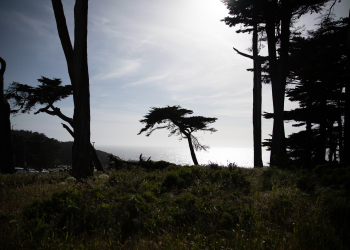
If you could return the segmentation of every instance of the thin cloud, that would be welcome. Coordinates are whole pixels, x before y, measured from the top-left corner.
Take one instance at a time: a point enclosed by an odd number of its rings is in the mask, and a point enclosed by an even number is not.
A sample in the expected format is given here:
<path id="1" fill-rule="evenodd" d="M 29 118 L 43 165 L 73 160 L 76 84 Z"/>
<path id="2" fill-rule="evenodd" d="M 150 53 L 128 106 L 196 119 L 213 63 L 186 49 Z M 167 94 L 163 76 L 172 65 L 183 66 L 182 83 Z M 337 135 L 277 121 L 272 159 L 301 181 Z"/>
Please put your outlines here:
<path id="1" fill-rule="evenodd" d="M 159 82 L 161 80 L 165 79 L 170 75 L 168 74 L 163 74 L 163 75 L 148 77 L 144 79 L 142 79 L 138 81 L 128 83 L 123 86 L 123 87 L 127 87 L 139 85 L 150 83 L 154 83 L 152 84 Z"/>
<path id="2" fill-rule="evenodd" d="M 129 59 L 127 60 L 123 60 L 113 64 L 114 67 L 108 67 L 110 68 L 106 71 L 102 73 L 100 73 L 95 76 L 94 77 L 94 81 L 101 81 L 115 79 L 122 77 L 129 76 L 136 72 L 141 66 L 141 60 L 139 59 L 131 60 L 133 59 Z"/>

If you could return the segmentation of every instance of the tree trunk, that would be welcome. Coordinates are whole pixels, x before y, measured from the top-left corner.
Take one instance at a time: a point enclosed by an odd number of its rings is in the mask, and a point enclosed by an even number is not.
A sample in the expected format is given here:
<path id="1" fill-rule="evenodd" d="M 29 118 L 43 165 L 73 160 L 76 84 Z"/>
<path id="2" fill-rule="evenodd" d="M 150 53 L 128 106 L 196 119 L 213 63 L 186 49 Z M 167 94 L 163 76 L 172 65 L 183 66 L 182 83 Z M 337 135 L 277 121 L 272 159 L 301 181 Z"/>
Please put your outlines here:
<path id="1" fill-rule="evenodd" d="M 350 9 L 349 12 L 349 21 L 348 25 L 347 42 L 347 80 L 345 90 L 345 112 L 344 131 L 344 163 L 348 165 L 349 167 L 350 163 Z"/>
<path id="2" fill-rule="evenodd" d="M 328 155 L 328 159 L 329 163 L 331 163 L 336 160 L 334 156 L 335 150 L 335 144 L 333 136 L 333 121 L 329 121 L 328 124 L 327 133 L 328 131 L 328 150 L 329 148 Z"/>
<path id="3" fill-rule="evenodd" d="M 196 157 L 192 142 L 191 138 L 191 134 L 189 134 L 185 136 L 187 137 L 190 150 L 192 159 L 194 163 L 194 165 L 199 165 Z"/>
<path id="4" fill-rule="evenodd" d="M 263 167 L 262 156 L 262 148 L 261 143 L 262 145 L 261 134 L 261 112 L 262 114 L 261 106 L 262 102 L 261 70 L 261 63 L 260 58 L 258 54 L 258 39 L 257 24 L 255 21 L 254 25 L 253 38 L 253 44 L 254 76 L 253 99 L 253 126 L 254 148 L 254 167 Z"/>
<path id="5" fill-rule="evenodd" d="M 87 52 L 87 32 L 88 0 L 76 0 L 74 11 L 75 28 L 74 33 L 75 40 L 73 50 L 71 44 L 62 5 L 61 0 L 52 0 L 52 3 L 55 15 L 58 32 L 65 55 L 69 74 L 73 88 L 74 109 L 73 124 L 75 134 L 72 152 L 72 170 L 75 176 L 84 177 L 93 176 L 93 168 L 91 162 L 90 133 L 90 117 L 89 82 Z"/>
<path id="6" fill-rule="evenodd" d="M 90 105 L 89 82 L 87 52 L 87 48 L 88 0 L 76 0 L 74 9 L 75 25 L 74 59 L 74 67 L 76 88 L 77 94 L 75 97 L 74 114 L 73 118 L 75 135 L 74 139 L 72 159 L 73 165 L 73 172 L 84 177 L 93 175 L 93 168 L 91 164 L 90 135 Z"/>
<path id="7" fill-rule="evenodd" d="M 10 106 L 6 99 L 4 95 L 4 73 L 6 69 L 6 63 L 0 56 L 0 62 L 1 66 L 0 73 L 0 89 L 1 93 L 0 100 L 0 173 L 7 174 L 15 173 L 14 157 L 12 149 L 12 142 L 10 116 Z"/>
<path id="8" fill-rule="evenodd" d="M 271 13 L 267 18 L 266 25 L 266 30 L 268 42 L 270 76 L 272 85 L 272 92 L 274 115 L 270 162 L 271 167 L 276 164 L 278 159 L 284 157 L 286 153 L 285 135 L 283 114 L 284 108 L 285 93 L 286 81 L 288 73 L 288 51 L 289 47 L 290 25 L 291 18 L 289 13 L 282 14 L 281 27 L 281 36 L 280 57 L 278 61 L 277 60 L 275 29 L 275 15 L 273 14 L 276 10 L 276 1 L 273 1 Z"/>
<path id="9" fill-rule="evenodd" d="M 94 165 L 97 170 L 97 171 L 101 171 L 105 172 L 100 159 L 97 153 L 97 152 L 91 143 L 90 142 L 90 147 L 91 151 L 92 159 Z M 62 123 L 63 127 L 70 133 L 73 138 L 74 138 L 74 132 L 66 125 Z"/>
<path id="10" fill-rule="evenodd" d="M 343 152 L 344 148 L 343 141 L 344 139 L 343 134 L 343 129 L 342 114 L 339 114 L 338 118 L 337 119 L 337 123 L 338 127 L 337 128 L 338 138 L 337 138 L 339 150 L 338 152 L 339 160 L 340 163 L 344 163 L 344 156 Z M 342 104 L 341 100 L 338 100 L 337 103 L 338 109 L 341 110 L 342 108 Z"/>
<path id="11" fill-rule="evenodd" d="M 325 117 L 321 115 L 321 119 L 319 127 L 319 136 L 317 142 L 316 152 L 315 161 L 316 165 L 319 164 L 323 164 L 325 163 L 326 149 L 327 137 L 326 133 L 327 133 L 326 129 L 327 125 L 327 121 Z M 324 101 L 321 101 L 320 110 L 326 110 L 326 101 L 322 100 Z"/>

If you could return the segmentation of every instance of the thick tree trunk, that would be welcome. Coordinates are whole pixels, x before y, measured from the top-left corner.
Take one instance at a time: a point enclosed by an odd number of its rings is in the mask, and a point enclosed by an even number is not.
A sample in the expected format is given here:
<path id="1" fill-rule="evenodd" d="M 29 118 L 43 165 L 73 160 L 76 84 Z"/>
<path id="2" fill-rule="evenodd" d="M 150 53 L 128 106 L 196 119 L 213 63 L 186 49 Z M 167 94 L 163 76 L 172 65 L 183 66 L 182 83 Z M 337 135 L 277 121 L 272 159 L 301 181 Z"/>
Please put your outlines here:
<path id="1" fill-rule="evenodd" d="M 13 155 L 12 146 L 11 125 L 10 120 L 10 106 L 6 99 L 4 95 L 4 74 L 6 67 L 6 63 L 0 56 L 0 62 L 1 66 L 0 73 L 0 113 L 0 173 L 8 174 L 15 173 L 14 159 Z"/>
<path id="2" fill-rule="evenodd" d="M 73 161 L 73 172 L 84 177 L 93 175 L 93 168 L 91 164 L 90 135 L 90 105 L 89 82 L 87 52 L 87 48 L 88 0 L 77 0 L 74 8 L 75 26 L 74 58 L 74 73 L 77 94 L 75 97 L 74 114 L 73 118 L 75 135 L 74 139 L 72 159 Z"/>
<path id="3" fill-rule="evenodd" d="M 192 142 L 190 133 L 189 135 L 186 135 L 186 137 L 187 137 L 190 150 L 192 159 L 194 163 L 194 165 L 199 165 L 196 157 Z"/>
<path id="4" fill-rule="evenodd" d="M 278 159 L 284 157 L 286 153 L 284 122 L 283 116 L 285 95 L 286 81 L 288 73 L 288 51 L 289 47 L 290 25 L 291 16 L 286 12 L 282 17 L 281 26 L 281 34 L 280 57 L 278 61 L 277 60 L 275 28 L 275 23 L 274 14 L 270 14 L 267 18 L 266 26 L 266 30 L 268 42 L 270 76 L 272 85 L 272 91 L 274 114 L 273 130 L 270 160 L 270 165 L 272 166 L 276 164 Z M 276 9 L 272 9 L 271 13 L 275 13 Z M 274 8 L 275 4 L 270 6 Z"/>
<path id="5" fill-rule="evenodd" d="M 73 88 L 74 109 L 73 124 L 75 136 L 72 152 L 72 156 L 73 160 L 72 165 L 72 170 L 75 176 L 86 177 L 93 175 L 93 168 L 91 162 L 90 135 L 90 113 L 89 90 L 89 80 L 87 54 L 87 27 L 88 5 L 88 0 L 76 0 L 74 11 L 75 26 L 74 33 L 75 40 L 73 50 L 71 44 L 62 5 L 61 0 L 52 0 L 52 3 L 55 15 L 58 32 L 65 55 L 69 74 Z"/>
<path id="6" fill-rule="evenodd" d="M 261 74 L 261 62 L 260 58 L 258 54 L 258 40 L 257 23 L 254 24 L 253 39 L 253 49 L 254 71 L 254 76 L 253 99 L 253 126 L 254 148 L 254 167 L 263 167 L 262 156 L 262 148 L 261 143 L 262 145 L 261 132 L 261 115 L 262 111 L 261 107 L 262 101 L 262 97 Z"/>
<path id="7" fill-rule="evenodd" d="M 347 80 L 345 90 L 345 112 L 344 131 L 344 163 L 348 165 L 349 167 L 350 163 L 350 9 L 349 12 L 349 21 L 348 25 L 347 42 Z"/>
<path id="8" fill-rule="evenodd" d="M 92 159 L 94 165 L 97 170 L 97 171 L 101 171 L 105 172 L 100 159 L 97 153 L 97 152 L 91 143 L 90 142 L 90 147 L 91 151 Z M 74 132 L 66 125 L 62 123 L 63 127 L 70 133 L 73 138 L 74 138 Z"/>

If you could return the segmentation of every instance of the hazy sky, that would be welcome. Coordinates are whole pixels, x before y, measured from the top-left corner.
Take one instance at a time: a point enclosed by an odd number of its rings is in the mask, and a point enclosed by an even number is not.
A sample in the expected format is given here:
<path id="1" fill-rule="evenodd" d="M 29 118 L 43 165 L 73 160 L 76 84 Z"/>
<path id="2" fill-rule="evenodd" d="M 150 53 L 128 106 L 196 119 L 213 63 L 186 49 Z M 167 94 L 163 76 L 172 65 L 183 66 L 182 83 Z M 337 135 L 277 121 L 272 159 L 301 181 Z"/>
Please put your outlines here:
<path id="1" fill-rule="evenodd" d="M 178 138 L 174 137 L 167 138 L 167 131 L 157 131 L 149 137 L 137 134 L 143 125 L 138 121 L 149 111 L 150 107 L 163 107 L 167 105 L 178 105 L 193 110 L 195 115 L 219 118 L 213 125 L 219 132 L 197 134 L 203 143 L 215 147 L 253 147 L 252 106 L 253 75 L 245 70 L 252 67 L 252 61 L 235 53 L 232 48 L 234 46 L 244 52 L 249 53 L 246 49 L 251 46 L 251 35 L 235 34 L 235 29 L 227 26 L 220 20 L 229 14 L 226 7 L 218 0 L 89 0 L 88 55 L 90 81 L 91 125 L 91 140 L 97 145 L 146 146 L 183 146 L 187 141 L 178 142 Z M 70 84 L 66 63 L 58 35 L 53 12 L 50 0 L 0 0 L 0 56 L 7 61 L 7 69 L 5 73 L 5 90 L 12 81 L 34 86 L 38 85 L 37 79 L 43 76 L 51 78 L 61 78 L 64 84 Z M 61 141 L 73 140 L 63 127 L 60 119 L 46 114 L 27 114 L 10 118 L 14 129 L 38 131 Z M 62 0 L 72 41 L 74 26 L 73 10 L 75 0 Z M 263 111 L 272 112 L 271 85 L 263 85 Z M 63 101 L 56 103 L 63 113 L 72 117 L 73 113 L 72 97 Z M 347 16 L 350 6 L 350 1 L 343 1 L 335 6 L 336 16 Z M 263 121 L 263 139 L 269 138 L 268 134 L 272 134 L 272 121 Z M 311 26 L 315 22 L 313 17 L 303 18 L 302 23 Z M 287 135 L 292 132 L 291 124 L 286 124 Z M 287 102 L 286 110 L 297 106 Z"/>

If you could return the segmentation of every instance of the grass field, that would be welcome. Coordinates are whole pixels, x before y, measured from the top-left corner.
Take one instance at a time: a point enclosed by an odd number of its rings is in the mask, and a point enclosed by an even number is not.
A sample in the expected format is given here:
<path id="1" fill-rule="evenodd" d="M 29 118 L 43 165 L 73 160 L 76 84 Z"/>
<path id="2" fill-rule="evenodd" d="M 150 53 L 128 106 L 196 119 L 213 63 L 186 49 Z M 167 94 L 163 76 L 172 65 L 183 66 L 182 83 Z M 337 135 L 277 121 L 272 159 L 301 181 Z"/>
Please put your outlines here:
<path id="1" fill-rule="evenodd" d="M 250 169 L 237 168 L 234 164 L 224 169 L 214 164 L 202 167 L 190 166 L 184 167 L 161 161 L 149 163 L 146 167 L 127 167 L 103 173 L 98 172 L 85 183 L 77 182 L 66 173 L 56 173 L 37 175 L 0 175 L 0 249 L 328 249 L 350 249 L 350 229 L 349 168 L 340 168 L 320 167 L 312 171 L 301 171 L 281 170 L 276 168 Z"/>

